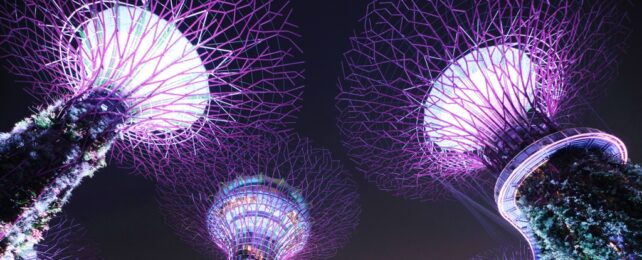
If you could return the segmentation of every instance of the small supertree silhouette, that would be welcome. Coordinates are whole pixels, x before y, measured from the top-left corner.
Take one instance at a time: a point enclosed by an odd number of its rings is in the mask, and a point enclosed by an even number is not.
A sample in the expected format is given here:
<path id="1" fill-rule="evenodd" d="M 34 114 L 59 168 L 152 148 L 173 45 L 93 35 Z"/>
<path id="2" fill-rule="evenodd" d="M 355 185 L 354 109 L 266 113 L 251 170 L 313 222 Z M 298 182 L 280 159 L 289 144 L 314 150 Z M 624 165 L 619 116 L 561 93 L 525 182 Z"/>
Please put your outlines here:
<path id="1" fill-rule="evenodd" d="M 286 139 L 271 137 L 247 140 L 237 143 L 238 149 L 233 155 L 208 158 L 199 165 L 180 165 L 167 170 L 186 173 L 184 180 L 173 185 L 162 187 L 159 192 L 161 206 L 167 214 L 169 223 L 184 240 L 196 246 L 208 255 L 219 256 L 229 259 L 325 259 L 331 257 L 348 239 L 358 222 L 359 208 L 357 202 L 356 186 L 348 177 L 339 162 L 332 159 L 328 150 L 316 148 L 307 140 L 292 136 Z"/>
<path id="2" fill-rule="evenodd" d="M 58 211 L 81 180 L 105 165 L 107 151 L 118 161 L 129 161 L 139 173 L 164 181 L 171 181 L 170 175 L 148 174 L 173 161 L 189 161 L 196 153 L 226 148 L 220 146 L 222 140 L 239 136 L 248 129 L 271 132 L 280 129 L 298 108 L 296 103 L 301 93 L 299 62 L 294 57 L 300 50 L 291 40 L 295 35 L 291 30 L 288 7 L 270 0 L 214 1 L 184 0 L 155 1 L 117 0 L 88 0 L 74 1 L 26 0 L 20 3 L 5 1 L 0 6 L 3 42 L 9 69 L 31 87 L 30 91 L 48 106 L 16 125 L 10 133 L 0 134 L 0 210 L 1 254 L 14 253 L 24 245 L 33 244 L 33 234 L 45 227 L 49 218 Z"/>
<path id="3" fill-rule="evenodd" d="M 575 1 L 523 1 L 501 0 L 467 1 L 438 0 L 421 2 L 381 0 L 369 5 L 363 29 L 351 39 L 353 49 L 345 54 L 344 77 L 340 82 L 341 92 L 337 98 L 344 143 L 361 170 L 382 188 L 410 198 L 431 199 L 452 195 L 462 198 L 470 191 L 488 196 L 495 183 L 495 201 L 500 213 L 528 239 L 535 257 L 547 259 L 574 258 L 604 258 L 637 256 L 642 249 L 635 248 L 642 221 L 628 206 L 610 208 L 608 214 L 565 214 L 547 211 L 553 205 L 562 206 L 564 198 L 574 199 L 579 208 L 595 209 L 600 207 L 591 203 L 588 194 L 596 194 L 609 200 L 634 201 L 624 198 L 630 194 L 639 194 L 639 180 L 621 181 L 635 175 L 635 170 L 618 168 L 627 158 L 626 146 L 614 136 L 589 128 L 567 128 L 574 114 L 581 110 L 598 85 L 610 78 L 615 70 L 615 61 L 627 32 L 622 25 L 626 18 L 619 3 Z M 536 172 L 557 173 L 546 165 L 549 159 L 568 150 L 589 150 L 603 155 L 585 164 L 593 171 L 579 179 L 563 173 L 564 178 L 550 178 L 565 184 L 565 180 L 579 182 L 568 185 L 582 187 L 570 190 L 567 197 L 554 196 L 563 185 L 552 185 L 542 193 L 552 195 L 536 197 L 539 182 L 526 180 Z M 611 179 L 624 193 L 607 197 L 608 187 L 575 185 L 609 171 L 602 164 L 621 172 Z M 549 236 L 541 232 L 546 223 L 557 220 L 575 223 L 585 222 L 595 226 L 611 223 L 609 218 L 615 219 L 617 227 L 587 229 L 567 224 L 562 231 Z M 561 156 L 567 161 L 559 166 L 581 173 L 581 169 L 571 168 L 573 156 Z M 577 250 L 561 255 L 550 248 L 569 247 L 572 243 Z M 518 206 L 518 198 L 529 198 L 528 205 L 528 213 Z M 549 243 L 556 243 L 545 252 L 540 252 L 540 247 Z M 545 197 L 548 204 L 532 202 Z M 587 236 L 560 236 L 581 233 Z M 597 253 L 599 248 L 608 248 Z"/>

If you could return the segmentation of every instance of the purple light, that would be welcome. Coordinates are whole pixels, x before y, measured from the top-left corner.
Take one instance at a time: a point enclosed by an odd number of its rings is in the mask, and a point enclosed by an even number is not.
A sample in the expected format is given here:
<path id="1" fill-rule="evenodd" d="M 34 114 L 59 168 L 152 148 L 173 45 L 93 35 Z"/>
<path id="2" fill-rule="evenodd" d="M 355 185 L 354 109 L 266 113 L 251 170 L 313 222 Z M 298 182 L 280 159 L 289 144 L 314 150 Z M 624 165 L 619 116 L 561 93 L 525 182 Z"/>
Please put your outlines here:
<path id="1" fill-rule="evenodd" d="M 538 90 L 535 73 L 537 65 L 532 62 L 527 54 L 513 47 L 503 45 L 486 47 L 474 50 L 460 58 L 446 68 L 436 79 L 423 106 L 425 111 L 424 124 L 428 142 L 434 143 L 429 145 L 435 146 L 445 150 L 463 152 L 479 150 L 484 148 L 477 138 L 479 136 L 492 135 L 496 128 L 509 128 L 512 123 L 511 119 L 523 118 L 530 109 L 535 97 L 534 93 Z"/>
<path id="2" fill-rule="evenodd" d="M 245 176 L 224 184 L 222 188 L 216 195 L 212 206 L 208 212 L 207 221 L 210 235 L 217 245 L 224 250 L 228 256 L 234 256 L 238 254 L 246 254 L 255 256 L 259 259 L 287 259 L 305 248 L 310 234 L 310 221 L 305 200 L 296 189 L 288 185 L 284 180 L 259 175 L 257 176 Z"/>
<path id="3" fill-rule="evenodd" d="M 337 104 L 340 111 L 339 126 L 344 137 L 344 145 L 361 170 L 382 189 L 411 198 L 432 199 L 450 195 L 452 190 L 479 190 L 494 183 L 494 172 L 499 172 L 509 160 L 525 146 L 563 127 L 585 102 L 579 96 L 590 96 L 596 86 L 612 76 L 614 59 L 622 42 L 619 38 L 622 19 L 617 6 L 603 3 L 531 1 L 519 2 L 498 0 L 464 1 L 435 0 L 419 2 L 409 0 L 395 1 L 379 0 L 370 4 L 360 30 L 351 40 L 352 50 L 346 53 Z"/>
<path id="4" fill-rule="evenodd" d="M 121 112 L 126 119 L 118 128 L 120 139 L 114 143 L 113 158 L 123 161 L 130 161 L 144 175 L 176 158 L 190 158 L 184 154 L 196 149 L 213 149 L 222 139 L 239 137 L 249 130 L 274 131 L 289 123 L 298 108 L 297 102 L 302 92 L 300 62 L 296 57 L 300 50 L 291 40 L 298 36 L 291 30 L 288 6 L 267 1 L 244 0 L 239 2 L 179 0 L 175 1 L 89 0 L 56 2 L 50 1 L 26 0 L 23 4 L 7 3 L 0 5 L 0 12 L 7 20 L 2 26 L 3 43 L 10 56 L 8 68 L 30 87 L 32 94 L 47 103 L 77 99 L 92 92 L 106 90 L 110 92 L 109 98 L 123 102 L 128 107 Z"/>
<path id="5" fill-rule="evenodd" d="M 187 242 L 198 247 L 206 254 L 232 259 L 323 259 L 331 257 L 346 242 L 357 224 L 359 211 L 355 184 L 349 179 L 339 162 L 332 159 L 328 150 L 314 148 L 309 141 L 292 135 L 288 140 L 273 137 L 249 139 L 225 146 L 232 149 L 215 156 L 208 155 L 194 165 L 179 164 L 165 170 L 185 173 L 182 180 L 173 185 L 162 186 L 160 190 L 161 205 L 175 231 Z"/>
<path id="6" fill-rule="evenodd" d="M 26 0 L 0 2 L 0 40 L 8 55 L 8 69 L 30 87 L 31 93 L 45 103 L 34 115 L 18 123 L 10 133 L 0 138 L 0 165 L 9 171 L 0 184 L 11 195 L 0 198 L 0 206 L 5 214 L 0 221 L 1 256 L 16 254 L 39 240 L 35 236 L 62 207 L 83 179 L 106 165 L 106 155 L 110 152 L 112 159 L 129 162 L 135 172 L 163 181 L 172 182 L 174 173 L 157 170 L 177 162 L 189 163 L 202 153 L 227 149 L 221 145 L 226 140 L 260 132 L 280 132 L 298 109 L 297 102 L 302 92 L 299 48 L 291 41 L 298 36 L 292 32 L 287 4 L 277 4 L 270 0 L 212 1 L 180 0 L 173 1 L 101 0 L 57 1 Z"/>
<path id="7" fill-rule="evenodd" d="M 80 47 L 72 50 L 61 49 L 61 59 L 66 61 L 63 65 L 70 81 L 75 84 L 76 92 L 84 92 L 99 88 L 106 88 L 126 97 L 131 115 L 124 130 L 132 139 L 139 135 L 148 136 L 150 132 L 159 131 L 170 134 L 188 128 L 201 117 L 205 115 L 210 95 L 208 78 L 211 71 L 207 71 L 198 53 L 198 47 L 193 45 L 174 24 L 141 7 L 126 5 L 120 5 L 101 11 L 81 25 L 65 30 L 71 30 L 80 35 Z M 214 64 L 219 67 L 225 64 Z"/>
<path id="8" fill-rule="evenodd" d="M 535 142 L 527 147 L 515 156 L 506 166 L 500 174 L 495 187 L 495 200 L 497 203 L 498 209 L 503 218 L 513 225 L 529 242 L 535 259 L 539 259 L 539 250 L 535 236 L 531 230 L 529 221 L 518 206 L 516 197 L 519 188 L 524 180 L 528 178 L 535 170 L 548 161 L 549 157 L 561 149 L 569 147 L 590 148 L 597 148 L 621 162 L 625 162 L 629 159 L 626 147 L 623 142 L 616 137 L 602 132 L 598 130 L 587 128 L 571 128 L 547 136 Z"/>
<path id="9" fill-rule="evenodd" d="M 86 230 L 75 221 L 67 216 L 62 215 L 53 219 L 47 229 L 41 234 L 43 238 L 40 242 L 29 249 L 22 252 L 18 259 L 39 260 L 81 259 L 100 259 L 98 255 L 99 251 L 95 244 L 88 240 L 86 236 Z"/>

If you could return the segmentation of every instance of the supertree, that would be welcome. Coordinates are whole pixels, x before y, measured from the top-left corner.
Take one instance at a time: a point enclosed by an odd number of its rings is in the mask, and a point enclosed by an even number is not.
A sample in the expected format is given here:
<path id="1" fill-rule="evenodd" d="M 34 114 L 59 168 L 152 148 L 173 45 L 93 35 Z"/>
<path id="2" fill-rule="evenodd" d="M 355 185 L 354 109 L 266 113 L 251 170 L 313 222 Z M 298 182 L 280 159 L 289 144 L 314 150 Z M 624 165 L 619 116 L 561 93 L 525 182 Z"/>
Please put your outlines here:
<path id="1" fill-rule="evenodd" d="M 299 50 L 292 40 L 296 35 L 289 21 L 289 6 L 268 0 L 214 1 L 187 0 L 153 1 L 119 0 L 84 0 L 76 1 L 26 0 L 21 2 L 5 1 L 0 5 L 2 40 L 8 69 L 19 77 L 34 96 L 48 106 L 39 107 L 38 112 L 17 124 L 11 132 L 0 134 L 0 255 L 12 255 L 34 243 L 50 218 L 59 210 L 82 179 L 104 166 L 108 150 L 117 161 L 129 161 L 135 171 L 162 181 L 171 181 L 171 175 L 148 174 L 173 161 L 189 161 L 196 153 L 222 149 L 221 140 L 238 137 L 247 129 L 270 132 L 279 130 L 298 109 L 297 102 L 301 93 L 299 61 L 295 57 Z"/>
<path id="2" fill-rule="evenodd" d="M 492 250 L 473 256 L 470 260 L 525 260 L 532 259 L 532 255 L 530 249 L 527 244 L 514 244 L 516 245 L 507 246 Z"/>
<path id="3" fill-rule="evenodd" d="M 355 184 L 349 179 L 339 162 L 333 159 L 327 150 L 313 147 L 309 141 L 295 136 L 285 139 L 273 136 L 247 140 L 237 143 L 237 151 L 228 156 L 218 156 L 206 159 L 198 165 L 178 165 L 167 170 L 187 173 L 184 181 L 170 186 L 161 186 L 159 194 L 161 206 L 168 217 L 168 222 L 184 240 L 197 247 L 208 256 L 230 259 L 326 259 L 335 254 L 337 249 L 345 243 L 356 226 L 360 210 L 357 203 L 358 197 Z"/>
<path id="4" fill-rule="evenodd" d="M 606 225 L 609 217 L 592 214 L 556 214 L 544 210 L 550 203 L 525 213 L 517 204 L 519 200 L 533 202 L 528 191 L 543 191 L 547 194 L 559 194 L 555 191 L 524 180 L 546 163 L 551 156 L 582 151 L 602 154 L 597 163 L 617 167 L 627 160 L 626 147 L 617 137 L 589 128 L 567 128 L 576 113 L 587 106 L 586 99 L 592 96 L 599 85 L 611 77 L 616 67 L 614 60 L 621 48 L 627 32 L 622 26 L 626 18 L 620 8 L 622 3 L 575 1 L 523 1 L 501 0 L 467 1 L 438 0 L 417 2 L 416 1 L 373 1 L 363 21 L 364 28 L 351 39 L 353 49 L 345 54 L 344 77 L 340 82 L 341 92 L 337 98 L 340 115 L 339 123 L 347 149 L 362 171 L 381 188 L 409 198 L 434 199 L 450 195 L 473 194 L 489 195 L 495 182 L 495 201 L 500 213 L 528 239 L 536 258 L 608 258 L 613 255 L 591 255 L 590 251 L 599 248 L 609 248 L 609 240 L 626 238 L 622 244 L 614 243 L 610 250 L 620 257 L 628 257 L 635 239 L 638 226 L 640 215 L 621 207 L 619 234 L 595 227 L 585 236 L 563 236 L 583 231 L 570 226 L 564 231 L 548 235 L 531 230 L 535 223 L 545 224 L 560 219 L 546 218 L 555 215 L 569 222 L 591 221 L 590 226 Z M 554 256 L 556 250 L 539 251 L 541 246 L 556 239 L 559 244 L 575 250 L 572 254 Z M 620 182 L 628 191 L 607 198 L 628 201 L 627 195 L 639 196 L 639 180 L 630 183 Z M 574 190 L 575 194 L 555 198 L 586 200 L 590 197 L 576 195 L 598 193 L 585 185 L 583 190 Z M 615 175 L 622 180 L 634 175 L 630 172 Z M 592 177 L 586 174 L 574 182 L 589 181 Z M 573 164 L 572 156 L 564 156 L 567 164 Z M 519 192 L 522 183 L 530 183 Z"/>

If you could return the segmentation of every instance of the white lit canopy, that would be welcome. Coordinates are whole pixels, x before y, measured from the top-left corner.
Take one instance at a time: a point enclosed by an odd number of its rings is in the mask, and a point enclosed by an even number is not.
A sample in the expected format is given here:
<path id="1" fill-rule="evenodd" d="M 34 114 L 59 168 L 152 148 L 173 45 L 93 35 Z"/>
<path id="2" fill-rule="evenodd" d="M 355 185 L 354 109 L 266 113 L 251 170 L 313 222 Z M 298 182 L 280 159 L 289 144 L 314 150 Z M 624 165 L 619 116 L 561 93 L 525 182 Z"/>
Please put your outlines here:
<path id="1" fill-rule="evenodd" d="M 523 117 L 532 106 L 536 85 L 536 78 L 535 67 L 528 55 L 522 51 L 513 47 L 505 45 L 497 45 L 473 50 L 448 66 L 434 82 L 424 105 L 424 120 L 425 134 L 429 141 L 446 150 L 463 151 L 471 151 L 483 148 L 478 136 L 488 136 L 501 131 L 515 118 Z"/>
<path id="2" fill-rule="evenodd" d="M 118 91 L 121 97 L 125 97 L 131 111 L 130 131 L 140 131 L 144 132 L 159 131 L 166 132 L 187 128 L 203 115 L 207 107 L 210 94 L 209 90 L 208 75 L 196 48 L 178 29 L 175 25 L 140 7 L 128 6 L 117 6 L 98 13 L 78 29 L 81 36 L 81 45 L 79 51 L 84 72 L 80 76 L 91 82 L 90 87 L 104 87 Z"/>

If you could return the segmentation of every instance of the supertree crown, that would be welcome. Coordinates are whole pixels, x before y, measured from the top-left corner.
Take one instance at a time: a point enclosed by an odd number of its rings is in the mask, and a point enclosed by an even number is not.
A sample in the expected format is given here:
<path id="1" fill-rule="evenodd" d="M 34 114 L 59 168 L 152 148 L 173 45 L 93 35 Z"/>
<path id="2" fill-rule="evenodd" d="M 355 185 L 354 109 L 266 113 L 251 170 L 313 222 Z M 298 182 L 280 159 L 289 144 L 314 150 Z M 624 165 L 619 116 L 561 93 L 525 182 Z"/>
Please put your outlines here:
<path id="1" fill-rule="evenodd" d="M 11 257 L 35 243 L 46 224 L 62 207 L 82 180 L 106 165 L 106 156 L 110 150 L 113 159 L 131 161 L 136 171 L 159 180 L 171 182 L 173 173 L 154 170 L 176 161 L 187 162 L 208 151 L 225 149 L 220 141 L 249 133 L 279 131 L 297 109 L 296 103 L 301 93 L 299 63 L 293 55 L 300 51 L 290 40 L 294 36 L 287 6 L 270 0 L 214 1 L 189 0 L 149 1 L 125 0 L 84 0 L 74 1 L 27 0 L 0 2 L 1 43 L 7 54 L 9 69 L 30 86 L 33 94 L 48 103 L 32 116 L 16 124 L 13 130 L 0 139 L 0 257 Z"/>
<path id="2" fill-rule="evenodd" d="M 228 255 L 239 255 L 256 256 L 267 259 L 285 259 L 294 255 L 304 248 L 308 241 L 310 226 L 307 207 L 304 200 L 299 191 L 285 183 L 284 180 L 259 175 L 255 176 L 244 176 L 225 184 L 215 197 L 214 202 L 208 214 L 208 228 L 210 234 L 217 244 L 224 248 Z"/>
<path id="3" fill-rule="evenodd" d="M 160 156 L 147 157 L 150 151 L 158 152 L 163 157 L 176 151 L 166 146 L 175 147 L 184 143 L 192 149 L 211 139 L 220 139 L 239 135 L 239 129 L 254 128 L 264 130 L 278 130 L 297 109 L 297 101 L 301 93 L 299 62 L 294 57 L 300 49 L 290 40 L 297 35 L 292 32 L 287 6 L 268 0 L 220 1 L 179 0 L 166 1 L 100 0 L 65 1 L 27 0 L 20 4 L 7 2 L 2 4 L 4 45 L 9 59 L 9 69 L 29 85 L 32 93 L 46 102 L 78 99 L 96 91 L 108 93 L 104 99 L 124 104 L 125 110 L 110 112 L 123 114 L 124 122 L 117 127 L 122 141 L 115 143 L 117 155 L 122 153 L 140 155 L 136 159 L 121 155 L 115 158 L 152 162 Z"/>
<path id="4" fill-rule="evenodd" d="M 145 136 L 154 131 L 162 131 L 170 133 L 177 130 L 189 129 L 192 124 L 205 114 L 210 96 L 208 80 L 209 75 L 194 45 L 180 31 L 174 24 L 141 7 L 122 5 L 116 5 L 92 15 L 85 23 L 72 29 L 73 33 L 72 40 L 79 35 L 79 48 L 74 44 L 61 46 L 74 48 L 60 51 L 66 56 L 76 58 L 65 60 L 64 66 L 70 82 L 76 85 L 74 90 L 82 93 L 94 89 L 105 89 L 115 92 L 126 100 L 130 117 L 125 125 L 131 127 L 124 132 Z"/>
<path id="5" fill-rule="evenodd" d="M 519 120 L 527 120 L 527 113 L 534 107 L 536 84 L 535 64 L 531 62 L 527 54 L 513 46 L 504 45 L 476 48 L 453 62 L 435 79 L 424 103 L 424 114 L 425 138 L 434 145 L 443 150 L 463 152 L 476 151 L 488 146 L 479 142 L 478 137 L 493 140 L 493 136 L 500 134 L 497 129 L 509 129 L 512 125 L 519 124 Z"/>
<path id="6" fill-rule="evenodd" d="M 364 172 L 381 187 L 409 197 L 427 199 L 443 195 L 442 183 L 447 182 L 466 189 L 492 180 L 486 172 L 500 170 L 508 160 L 528 144 L 554 131 L 569 120 L 582 104 L 580 96 L 590 96 L 594 86 L 610 76 L 614 68 L 613 61 L 621 42 L 618 36 L 622 16 L 616 12 L 617 5 L 579 1 L 520 1 L 502 0 L 466 1 L 436 0 L 419 2 L 379 0 L 371 3 L 363 20 L 363 28 L 351 39 L 352 50 L 346 53 L 337 105 L 340 111 L 339 126 L 345 138 L 344 143 L 353 158 Z"/>
<path id="7" fill-rule="evenodd" d="M 236 147 L 235 152 L 206 159 L 198 164 L 188 165 L 184 164 L 166 169 L 185 173 L 185 180 L 172 185 L 161 186 L 159 194 L 161 204 L 170 224 L 184 240 L 199 247 L 206 254 L 223 256 L 229 259 L 324 259 L 332 256 L 341 245 L 346 242 L 357 223 L 359 210 L 355 184 L 349 179 L 339 163 L 331 158 L 329 152 L 323 149 L 313 148 L 309 141 L 291 135 L 288 140 L 272 137 L 252 138 L 227 147 Z"/>

